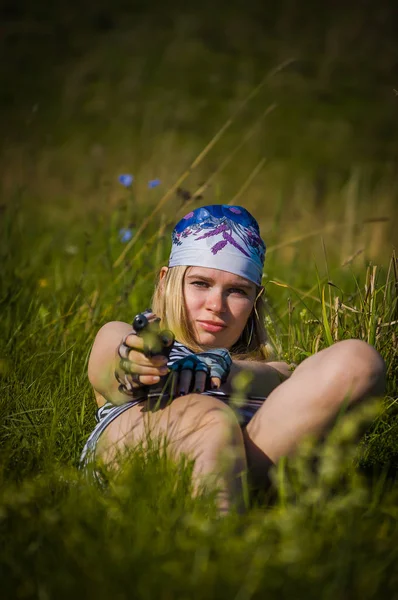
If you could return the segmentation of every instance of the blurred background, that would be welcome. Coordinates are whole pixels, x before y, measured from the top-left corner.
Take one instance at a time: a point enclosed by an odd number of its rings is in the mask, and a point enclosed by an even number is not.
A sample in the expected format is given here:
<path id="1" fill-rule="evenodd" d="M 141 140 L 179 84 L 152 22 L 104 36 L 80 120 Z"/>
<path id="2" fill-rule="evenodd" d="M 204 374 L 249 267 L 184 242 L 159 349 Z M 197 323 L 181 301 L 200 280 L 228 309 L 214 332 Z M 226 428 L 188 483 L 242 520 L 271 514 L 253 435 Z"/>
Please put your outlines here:
<path id="1" fill-rule="evenodd" d="M 324 255 L 325 244 L 331 258 L 343 264 L 355 255 L 362 266 L 368 260 L 387 263 L 397 239 L 398 75 L 397 10 L 393 1 L 320 2 L 219 0 L 215 2 L 97 0 L 58 2 L 51 0 L 2 0 L 0 34 L 0 126 L 0 198 L 2 212 L 11 208 L 28 222 L 32 244 L 47 232 L 60 244 L 73 247 L 76 235 L 92 233 L 89 223 L 103 224 L 117 210 L 124 211 L 119 225 L 136 226 L 232 116 L 231 125 L 185 181 L 178 194 L 173 194 L 156 216 L 154 227 L 184 214 L 184 202 L 200 188 L 201 192 L 191 205 L 219 202 L 241 203 L 256 214 L 268 247 L 276 246 L 280 265 Z M 135 175 L 131 195 L 127 198 L 117 178 L 122 172 Z M 147 185 L 153 179 L 160 179 L 155 190 Z M 242 103 L 255 91 L 244 107 L 236 114 Z"/>

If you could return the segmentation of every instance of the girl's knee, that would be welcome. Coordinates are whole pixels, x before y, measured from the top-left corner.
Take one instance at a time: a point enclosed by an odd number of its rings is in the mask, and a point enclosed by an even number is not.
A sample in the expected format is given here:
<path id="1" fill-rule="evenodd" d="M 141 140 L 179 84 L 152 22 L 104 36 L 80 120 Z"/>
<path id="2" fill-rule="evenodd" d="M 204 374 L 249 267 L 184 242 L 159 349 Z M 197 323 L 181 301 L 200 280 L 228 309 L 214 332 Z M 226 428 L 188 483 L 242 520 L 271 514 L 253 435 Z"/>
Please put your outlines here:
<path id="1" fill-rule="evenodd" d="M 352 392 L 356 395 L 382 395 L 385 388 L 385 381 L 386 367 L 383 359 L 377 350 L 366 342 L 358 339 L 349 339 L 338 342 L 308 359 L 308 367 L 313 367 L 313 374 L 318 380 L 322 380 L 331 385 L 342 386 L 348 393 Z"/>
<path id="2" fill-rule="evenodd" d="M 228 448 L 235 448 L 239 456 L 244 455 L 244 447 L 242 431 L 236 416 L 232 409 L 222 401 L 213 397 L 197 394 L 190 394 L 177 399 L 175 407 L 177 411 L 173 425 L 168 431 L 171 435 L 171 439 L 176 449 L 196 458 L 201 457 L 199 461 L 213 462 Z"/>
<path id="3" fill-rule="evenodd" d="M 179 414 L 186 416 L 192 419 L 197 419 L 208 424 L 218 424 L 222 426 L 230 427 L 235 425 L 239 425 L 235 413 L 229 406 L 219 399 L 209 396 L 193 393 L 177 398 L 173 403 Z"/>
<path id="4" fill-rule="evenodd" d="M 349 339 L 337 343 L 330 348 L 333 349 L 332 367 L 335 371 L 337 376 L 357 381 L 370 394 L 378 395 L 383 393 L 385 388 L 385 379 L 386 369 L 384 360 L 375 348 L 364 341 L 356 339 Z"/>
<path id="5" fill-rule="evenodd" d="M 383 394 L 385 389 L 385 383 L 386 369 L 384 361 L 375 348 L 362 340 L 351 339 L 338 342 L 303 361 L 296 370 L 292 377 L 293 381 L 301 378 L 304 386 L 310 381 L 314 381 L 319 389 L 319 396 L 328 403 L 336 401 L 337 407 L 342 400 L 347 400 L 351 403 L 370 396 L 379 396 Z"/>

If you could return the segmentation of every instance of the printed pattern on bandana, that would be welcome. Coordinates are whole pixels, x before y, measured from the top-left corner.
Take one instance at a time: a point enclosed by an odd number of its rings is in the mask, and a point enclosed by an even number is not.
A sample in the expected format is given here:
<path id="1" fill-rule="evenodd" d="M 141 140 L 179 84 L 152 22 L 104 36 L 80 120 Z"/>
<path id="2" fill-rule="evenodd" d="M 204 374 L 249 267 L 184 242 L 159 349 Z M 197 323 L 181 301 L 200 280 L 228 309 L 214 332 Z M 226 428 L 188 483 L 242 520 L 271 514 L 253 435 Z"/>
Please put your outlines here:
<path id="1" fill-rule="evenodd" d="M 181 219 L 174 229 L 172 235 L 172 244 L 180 247 L 188 237 L 193 236 L 194 241 L 210 238 L 214 238 L 214 243 L 210 249 L 214 255 L 232 246 L 245 256 L 263 264 L 265 255 L 265 245 L 260 236 L 259 229 L 257 222 L 247 210 L 240 206 L 212 205 L 193 210 Z"/>

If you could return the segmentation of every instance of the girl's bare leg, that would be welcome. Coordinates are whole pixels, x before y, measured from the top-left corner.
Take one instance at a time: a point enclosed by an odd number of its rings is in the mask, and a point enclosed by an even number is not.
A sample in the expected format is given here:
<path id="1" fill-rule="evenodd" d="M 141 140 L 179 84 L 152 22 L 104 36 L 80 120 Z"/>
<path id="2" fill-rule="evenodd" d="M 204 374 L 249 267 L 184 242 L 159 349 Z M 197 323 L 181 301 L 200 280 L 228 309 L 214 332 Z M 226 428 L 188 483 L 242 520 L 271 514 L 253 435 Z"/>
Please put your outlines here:
<path id="1" fill-rule="evenodd" d="M 264 404 L 249 423 L 244 431 L 248 463 L 254 483 L 262 486 L 266 481 L 266 474 L 270 466 L 277 462 L 279 458 L 292 454 L 301 440 L 306 436 L 311 434 L 320 435 L 330 425 L 344 403 L 353 404 L 368 396 L 382 395 L 385 387 L 385 364 L 378 352 L 365 342 L 358 340 L 345 340 L 337 343 L 303 361 L 288 380 L 279 385 L 269 396 Z"/>
<path id="2" fill-rule="evenodd" d="M 221 512 L 228 512 L 233 505 L 240 511 L 244 511 L 243 502 L 243 479 L 246 473 L 247 467 L 242 431 L 232 410 L 218 399 L 198 394 L 191 394 L 177 398 L 169 405 L 154 411 L 148 409 L 148 402 L 133 407 L 121 415 L 108 426 L 100 438 L 96 454 L 106 463 L 111 464 L 120 451 L 137 446 L 139 443 L 148 444 L 147 440 L 167 436 L 167 451 L 172 458 L 177 459 L 182 453 L 195 460 L 193 475 L 194 486 L 196 493 L 203 484 L 215 485 L 219 491 L 218 496 L 218 505 Z"/>

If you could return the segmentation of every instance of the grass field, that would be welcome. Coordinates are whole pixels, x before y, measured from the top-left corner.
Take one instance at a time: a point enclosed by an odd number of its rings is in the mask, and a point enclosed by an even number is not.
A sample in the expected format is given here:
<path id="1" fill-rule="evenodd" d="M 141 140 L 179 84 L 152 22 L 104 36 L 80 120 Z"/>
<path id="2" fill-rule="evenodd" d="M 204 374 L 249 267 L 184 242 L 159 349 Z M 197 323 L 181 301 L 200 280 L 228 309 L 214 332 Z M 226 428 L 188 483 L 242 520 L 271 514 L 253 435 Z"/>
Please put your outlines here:
<path id="1" fill-rule="evenodd" d="M 397 100 L 382 97 L 386 65 L 376 53 L 369 63 L 369 78 L 383 82 L 371 96 L 363 71 L 351 87 L 346 83 L 378 38 L 355 44 L 343 22 L 336 20 L 323 51 L 315 62 L 316 35 L 307 47 L 300 38 L 286 35 L 283 44 L 275 32 L 264 42 L 249 19 L 240 40 L 233 36 L 237 23 L 230 17 L 225 38 L 217 39 L 217 16 L 212 28 L 188 16 L 168 20 L 163 30 L 156 19 L 112 27 L 84 38 L 91 15 L 83 12 L 81 29 L 71 43 L 75 50 L 64 59 L 61 45 L 58 63 L 33 52 L 32 65 L 42 58 L 52 87 L 26 76 L 19 81 L 19 103 L 10 110 L 1 147 L 0 398 L 0 569 L 3 598 L 160 598 L 224 598 L 242 600 L 268 597 L 317 599 L 398 598 L 397 466 L 398 266 L 394 248 L 397 241 L 397 186 L 393 137 Z M 94 424 L 95 403 L 86 375 L 90 346 L 100 326 L 112 319 L 129 320 L 149 303 L 157 271 L 167 260 L 173 223 L 192 207 L 217 202 L 242 204 L 257 216 L 267 247 L 264 281 L 268 300 L 268 331 L 277 356 L 294 363 L 340 339 L 361 338 L 376 346 L 387 363 L 387 395 L 343 416 L 324 444 L 304 443 L 297 456 L 283 462 L 273 471 L 273 493 L 253 501 L 246 515 L 218 519 L 211 492 L 193 500 L 190 493 L 190 462 L 172 465 L 156 447 L 147 456 L 137 451 L 104 493 L 84 479 L 76 468 L 82 446 Z M 8 43 L 21 58 L 26 50 L 8 29 Z M 117 179 L 122 172 L 134 174 L 132 187 L 124 188 Z M 245 51 L 252 39 L 257 40 L 258 63 Z M 10 66 L 2 64 L 2 81 L 13 82 Z M 3 87 L 2 102 L 12 102 L 11 87 Z M 43 36 L 52 47 L 40 28 L 31 26 L 27 36 Z M 278 24 L 287 35 L 293 14 Z"/>

